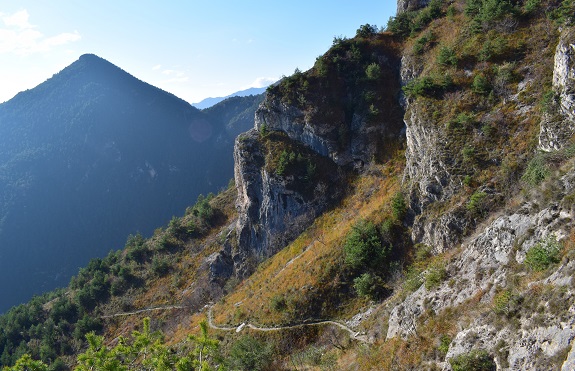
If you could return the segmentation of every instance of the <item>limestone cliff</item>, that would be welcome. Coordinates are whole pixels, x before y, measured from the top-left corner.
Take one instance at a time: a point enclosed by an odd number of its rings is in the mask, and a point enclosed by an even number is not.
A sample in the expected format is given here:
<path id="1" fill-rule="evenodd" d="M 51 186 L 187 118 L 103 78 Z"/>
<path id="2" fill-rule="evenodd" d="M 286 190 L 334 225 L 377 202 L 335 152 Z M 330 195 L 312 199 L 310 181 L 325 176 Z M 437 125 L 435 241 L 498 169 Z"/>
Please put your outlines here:
<path id="1" fill-rule="evenodd" d="M 562 185 L 557 199 L 552 201 L 542 208 L 539 204 L 542 200 L 525 202 L 512 211 L 500 216 L 479 230 L 476 235 L 464 242 L 457 253 L 444 268 L 449 279 L 437 287 L 427 288 L 423 285 L 391 310 L 387 339 L 397 336 L 407 337 L 417 332 L 417 328 L 428 312 L 441 313 L 450 308 L 464 308 L 472 302 L 475 307 L 469 313 L 494 306 L 494 310 L 487 311 L 485 315 L 472 318 L 459 317 L 456 321 L 460 329 L 450 345 L 446 360 L 475 348 L 483 348 L 496 355 L 497 369 L 510 370 L 547 369 L 545 364 L 570 348 L 575 334 L 573 275 L 575 268 L 573 261 L 567 260 L 545 279 L 531 284 L 524 292 L 517 289 L 517 280 L 526 273 L 525 262 L 526 252 L 535 246 L 553 246 L 572 237 L 572 231 L 575 227 L 574 210 L 565 197 L 575 191 L 575 169 L 572 162 L 569 171 L 559 180 Z M 496 319 L 499 310 L 511 320 L 501 322 Z"/>
<path id="2" fill-rule="evenodd" d="M 234 249 L 228 248 L 228 261 L 233 261 L 236 274 L 242 276 L 251 271 L 254 263 L 271 256 L 308 227 L 315 217 L 343 195 L 345 179 L 351 171 L 361 171 L 365 165 L 388 157 L 396 148 L 403 131 L 402 109 L 397 103 L 399 95 L 399 61 L 391 37 L 367 33 L 363 38 L 342 41 L 326 54 L 313 69 L 305 73 L 297 72 L 270 89 L 255 115 L 255 128 L 238 137 L 234 151 L 238 217 Z M 368 78 L 350 79 L 348 70 L 353 69 Z M 349 47 L 355 48 L 355 55 L 349 56 Z M 378 81 L 386 81 L 382 86 Z"/>
<path id="3" fill-rule="evenodd" d="M 271 138 L 274 134 L 264 137 L 255 128 L 238 137 L 234 151 L 235 167 L 235 180 L 238 193 L 236 204 L 239 214 L 236 229 L 236 248 L 233 252 L 236 274 L 242 277 L 254 268 L 253 264 L 273 255 L 299 234 L 329 205 L 342 194 L 338 185 L 342 180 L 335 164 L 305 148 L 298 147 L 294 144 L 303 160 L 293 166 L 305 166 L 305 174 L 299 173 L 295 167 L 291 173 L 289 169 L 282 173 L 270 166 L 270 150 L 267 145 L 270 141 L 279 142 L 282 138 Z"/>
<path id="4" fill-rule="evenodd" d="M 429 0 L 398 0 L 397 3 L 397 13 L 401 13 L 407 11 L 412 11 L 420 9 L 428 5 L 429 4 Z"/>
<path id="5" fill-rule="evenodd" d="M 575 31 L 567 27 L 562 33 L 555 53 L 552 90 L 547 93 L 548 103 L 547 112 L 543 118 L 541 125 L 539 139 L 539 148 L 545 151 L 557 150 L 565 146 L 575 131 Z"/>

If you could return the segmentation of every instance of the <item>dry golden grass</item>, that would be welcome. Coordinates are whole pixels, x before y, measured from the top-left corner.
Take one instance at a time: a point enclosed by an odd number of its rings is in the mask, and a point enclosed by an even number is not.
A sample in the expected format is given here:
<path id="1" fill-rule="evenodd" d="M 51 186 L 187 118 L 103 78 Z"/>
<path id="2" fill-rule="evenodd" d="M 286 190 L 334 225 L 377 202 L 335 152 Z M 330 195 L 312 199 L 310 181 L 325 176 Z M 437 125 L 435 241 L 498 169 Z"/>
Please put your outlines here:
<path id="1" fill-rule="evenodd" d="M 219 234 L 227 229 L 227 225 L 236 215 L 236 211 L 233 207 L 236 195 L 235 188 L 232 187 L 216 196 L 210 203 L 216 209 L 223 213 L 218 224 L 225 226 L 213 229 L 202 238 L 187 241 L 182 248 L 171 254 L 167 253 L 166 258 L 173 262 L 170 273 L 161 277 L 147 276 L 145 289 L 139 294 L 133 295 L 134 299 L 130 304 L 131 310 L 137 310 L 161 306 L 185 305 L 186 291 L 193 287 L 195 283 L 205 278 L 200 272 L 200 267 L 206 257 L 222 248 Z M 153 329 L 161 329 L 170 343 L 177 343 L 184 340 L 189 333 L 193 332 L 200 320 L 196 319 L 202 317 L 186 309 L 170 309 L 163 311 L 154 311 L 109 319 L 105 319 L 106 338 L 113 339 L 120 335 L 127 336 L 133 331 L 140 328 L 145 317 L 150 317 Z M 162 230 L 152 240 L 160 238 L 168 232 Z M 149 268 L 142 265 L 137 268 L 144 271 Z M 190 216 L 185 216 L 181 219 L 185 223 Z M 122 298 L 115 298 L 116 302 Z"/>
<path id="2" fill-rule="evenodd" d="M 214 319 L 217 324 L 237 325 L 245 321 L 265 325 L 275 325 L 293 321 L 288 311 L 273 310 L 272 305 L 274 298 L 283 298 L 297 306 L 304 300 L 314 296 L 315 291 L 321 292 L 321 285 L 326 284 L 325 277 L 326 272 L 341 265 L 343 261 L 343 242 L 352 225 L 360 219 L 369 219 L 377 223 L 381 222 L 385 217 L 390 215 L 390 199 L 399 189 L 399 176 L 404 164 L 399 160 L 382 166 L 378 165 L 374 172 L 379 175 L 362 175 L 354 182 L 351 196 L 342 201 L 340 206 L 326 213 L 320 217 L 300 236 L 296 240 L 259 267 L 255 273 L 243 282 L 230 294 L 214 306 Z M 352 315 L 364 302 L 350 297 L 348 306 L 337 312 Z"/>

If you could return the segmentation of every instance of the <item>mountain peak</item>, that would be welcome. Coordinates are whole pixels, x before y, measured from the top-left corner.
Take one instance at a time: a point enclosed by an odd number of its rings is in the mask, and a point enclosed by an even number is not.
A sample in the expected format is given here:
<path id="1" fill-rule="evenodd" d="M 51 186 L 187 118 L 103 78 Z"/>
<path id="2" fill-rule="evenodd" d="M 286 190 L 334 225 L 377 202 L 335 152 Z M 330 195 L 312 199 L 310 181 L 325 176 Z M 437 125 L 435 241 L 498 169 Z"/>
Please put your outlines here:
<path id="1" fill-rule="evenodd" d="M 90 53 L 87 53 L 82 55 L 79 58 L 79 60 L 102 60 L 104 59 L 94 54 Z"/>
<path id="2" fill-rule="evenodd" d="M 107 60 L 95 54 L 88 53 L 80 56 L 77 61 L 76 61 L 63 70 L 69 69 L 68 68 L 78 64 L 86 66 L 97 67 L 99 66 L 102 67 L 106 66 L 109 67 L 113 66 L 114 68 L 125 72 L 119 67 Z"/>
<path id="3" fill-rule="evenodd" d="M 88 53 L 80 56 L 77 61 L 76 61 L 62 71 L 70 69 L 77 65 L 86 66 L 92 68 L 113 68 L 114 70 L 121 71 L 124 73 L 129 74 L 119 67 L 107 60 L 95 54 Z"/>

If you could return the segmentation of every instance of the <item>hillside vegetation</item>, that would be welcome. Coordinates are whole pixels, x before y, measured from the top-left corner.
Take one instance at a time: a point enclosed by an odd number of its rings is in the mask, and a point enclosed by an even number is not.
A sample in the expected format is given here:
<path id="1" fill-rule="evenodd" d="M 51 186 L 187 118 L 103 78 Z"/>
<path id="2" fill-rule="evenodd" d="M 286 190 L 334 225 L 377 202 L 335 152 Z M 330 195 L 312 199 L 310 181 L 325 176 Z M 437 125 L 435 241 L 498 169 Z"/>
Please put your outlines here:
<path id="1" fill-rule="evenodd" d="M 575 367 L 574 264 L 575 124 L 574 99 L 574 1 L 533 0 L 399 1 L 401 11 L 382 31 L 371 25 L 360 26 L 354 39 L 335 38 L 333 45 L 308 72 L 297 71 L 270 89 L 256 112 L 255 128 L 237 138 L 235 150 L 235 183 L 216 196 L 199 197 L 197 203 L 148 239 L 130 235 L 125 248 L 84 267 L 66 289 L 40 296 L 0 317 L 0 364 L 18 371 L 25 364 L 52 370 L 78 369 L 385 370 L 570 370 Z"/>

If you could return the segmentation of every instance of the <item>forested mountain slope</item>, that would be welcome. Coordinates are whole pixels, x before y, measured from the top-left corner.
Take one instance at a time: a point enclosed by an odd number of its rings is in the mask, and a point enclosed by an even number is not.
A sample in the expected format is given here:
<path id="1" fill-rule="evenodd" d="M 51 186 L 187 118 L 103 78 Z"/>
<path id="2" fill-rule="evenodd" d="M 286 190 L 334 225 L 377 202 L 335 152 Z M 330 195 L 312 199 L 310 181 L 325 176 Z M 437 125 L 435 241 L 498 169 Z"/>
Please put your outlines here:
<path id="1" fill-rule="evenodd" d="M 226 186 L 233 175 L 232 149 L 235 135 L 253 125 L 254 102 L 245 103 L 240 97 L 233 108 L 251 117 L 251 123 L 243 116 L 239 122 L 234 113 L 223 107 L 208 116 L 177 97 L 140 81 L 114 65 L 94 55 L 84 55 L 77 61 L 34 89 L 23 92 L 0 106 L 0 292 L 0 311 L 55 287 L 66 285 L 72 275 L 92 257 L 104 256 L 109 250 L 121 248 L 128 234 L 142 233 L 148 237 L 158 225 L 181 213 L 200 194 L 218 190 Z"/>

